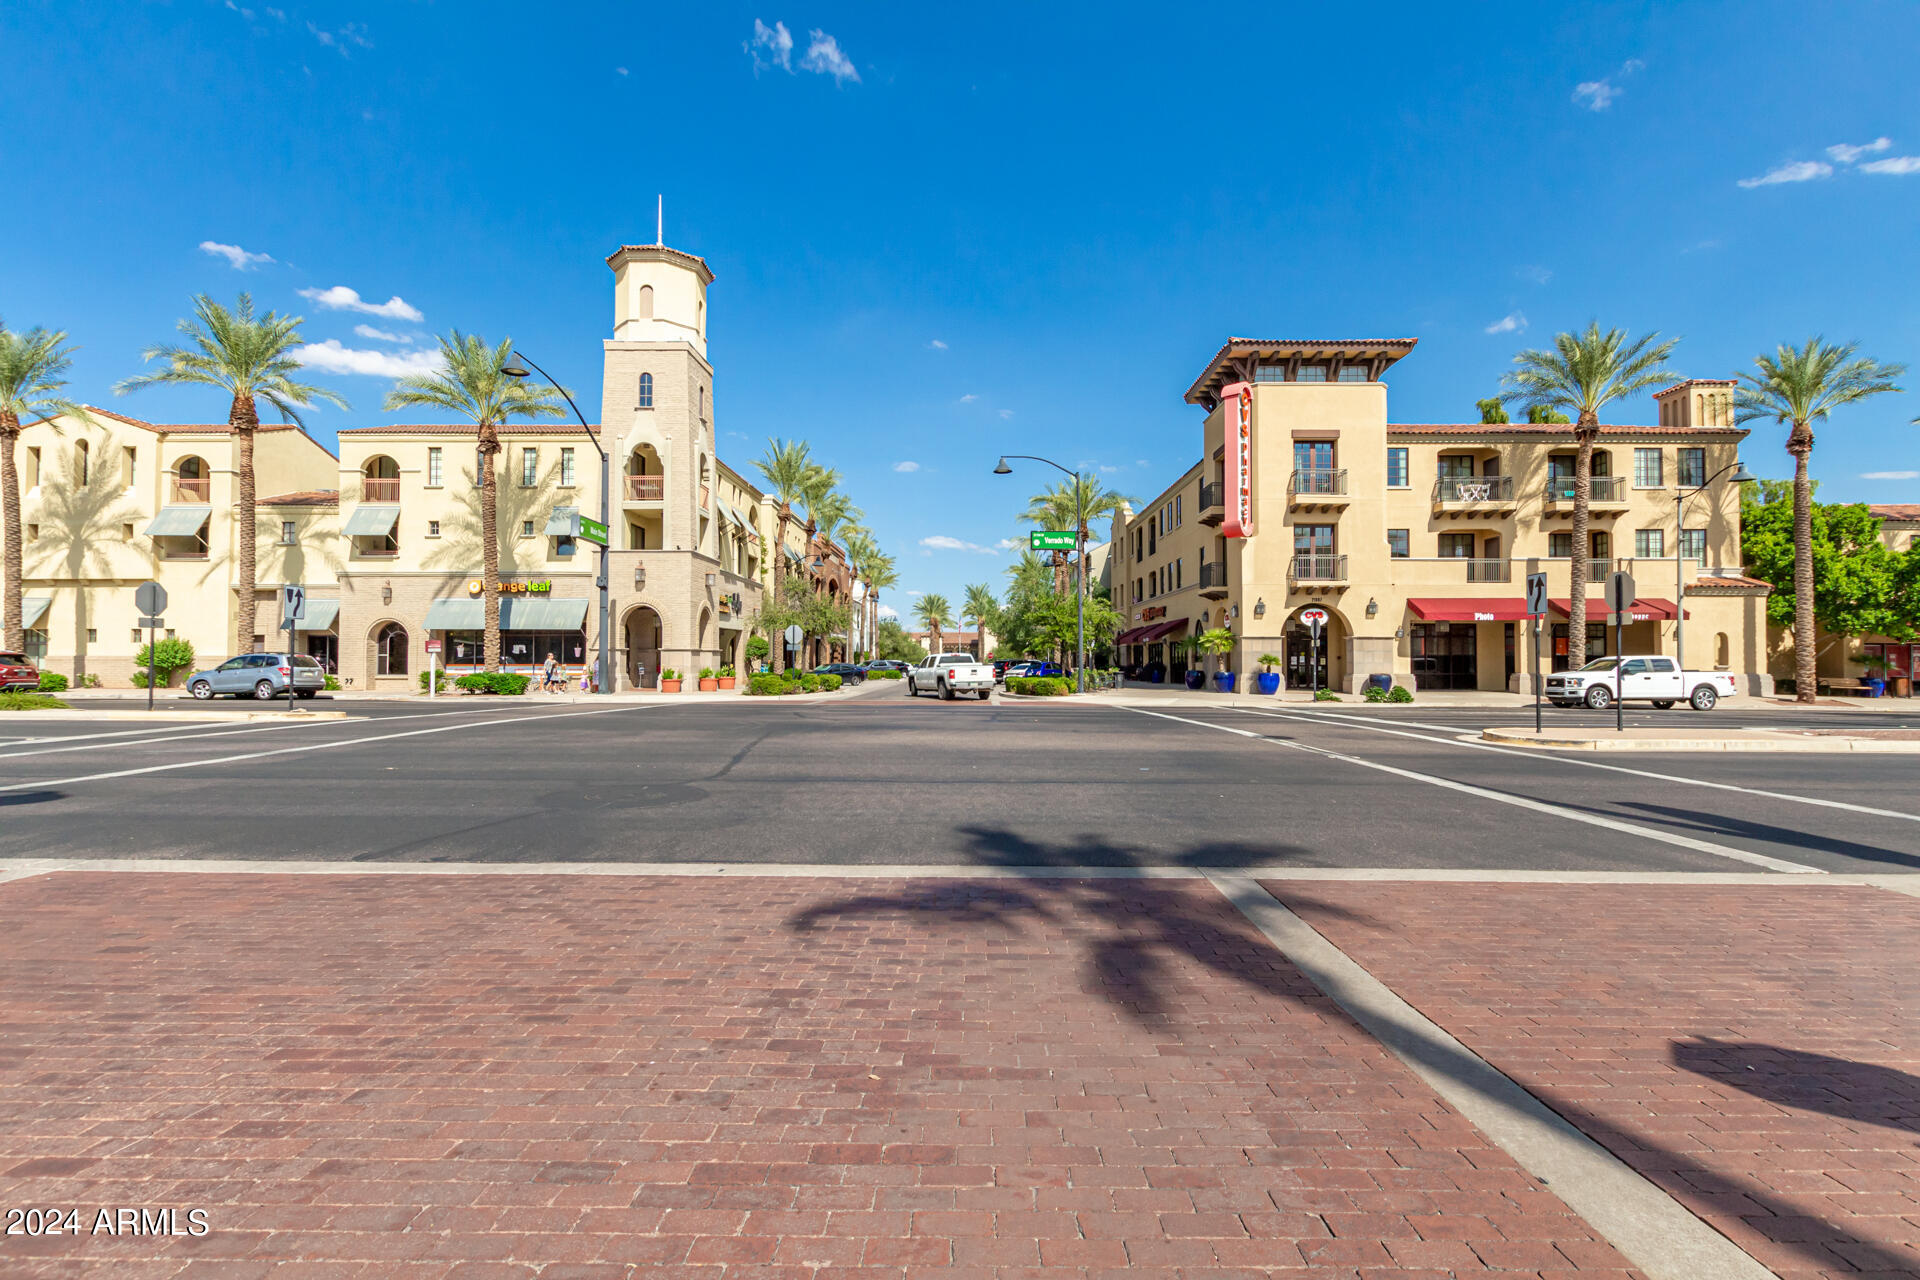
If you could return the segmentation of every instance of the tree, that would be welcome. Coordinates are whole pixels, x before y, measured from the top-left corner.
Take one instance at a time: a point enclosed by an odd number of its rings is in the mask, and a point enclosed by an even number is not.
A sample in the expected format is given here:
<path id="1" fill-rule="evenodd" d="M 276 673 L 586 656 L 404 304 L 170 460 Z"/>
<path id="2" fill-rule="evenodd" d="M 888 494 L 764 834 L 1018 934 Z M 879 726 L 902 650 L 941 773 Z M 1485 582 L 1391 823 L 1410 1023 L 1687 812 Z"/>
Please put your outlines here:
<path id="1" fill-rule="evenodd" d="M 916 616 L 924 628 L 931 633 L 931 651 L 937 654 L 942 651 L 942 630 L 952 617 L 951 606 L 942 595 L 930 594 L 922 597 L 915 607 Z"/>
<path id="2" fill-rule="evenodd" d="M 824 470 L 815 479 L 826 486 L 825 490 L 809 499 L 809 517 L 811 526 L 817 530 L 819 553 L 824 557 L 825 547 L 835 541 L 836 534 L 858 528 L 858 521 L 862 515 L 858 508 L 853 507 L 849 498 L 832 486 L 838 479 L 838 472 Z M 831 660 L 833 647 L 829 639 L 828 655 Z M 849 552 L 847 557 L 851 568 L 854 559 Z M 816 592 L 819 588 L 820 578 L 816 576 Z M 810 538 L 810 552 L 813 544 Z"/>
<path id="3" fill-rule="evenodd" d="M 879 553 L 869 531 L 856 524 L 843 530 L 841 540 L 855 579 L 866 584 L 862 605 L 862 632 L 866 639 L 867 657 L 872 657 L 873 639 L 871 616 L 873 601 L 873 589 L 870 575 L 872 566 Z"/>
<path id="4" fill-rule="evenodd" d="M 480 532 L 484 613 L 483 662 L 488 671 L 497 671 L 500 664 L 498 481 L 495 459 L 501 449 L 499 427 L 510 420 L 563 416 L 560 393 L 549 387 L 502 372 L 513 351 L 511 338 L 493 346 L 477 335 L 465 334 L 456 329 L 439 339 L 440 370 L 399 379 L 384 400 L 387 411 L 426 408 L 461 415 L 475 424 L 480 487 Z"/>
<path id="5" fill-rule="evenodd" d="M 1827 418 L 1832 411 L 1879 394 L 1901 390 L 1893 383 L 1904 371 L 1904 365 L 1884 364 L 1856 354 L 1857 344 L 1832 345 L 1815 336 L 1799 349 L 1781 343 L 1773 356 L 1756 356 L 1757 373 L 1743 373 L 1735 395 L 1738 422 L 1769 419 L 1789 427 L 1785 448 L 1796 461 L 1793 488 L 1794 528 L 1794 637 L 1797 701 L 1811 703 L 1816 699 L 1815 626 L 1817 612 L 1810 456 L 1814 445 L 1813 422 Z"/>
<path id="6" fill-rule="evenodd" d="M 778 499 L 774 545 L 764 559 L 769 594 L 774 594 L 785 573 L 786 542 L 785 527 L 792 514 L 793 505 L 806 497 L 818 467 L 811 461 L 809 445 L 804 441 L 785 441 L 769 437 L 765 454 L 753 463 Z M 785 664 L 785 646 L 777 643 L 773 647 L 772 672 L 779 675 Z"/>
<path id="7" fill-rule="evenodd" d="M 1081 476 L 1078 480 L 1078 502 L 1076 502 L 1076 483 L 1071 478 L 1032 497 L 1022 518 L 1039 529 L 1072 530 L 1077 529 L 1081 544 L 1085 545 L 1091 522 L 1102 516 L 1111 516 L 1132 499 L 1105 489 L 1095 477 Z M 1068 552 L 1052 552 L 1056 592 L 1064 595 L 1067 590 Z M 1079 571 L 1084 586 L 1086 576 L 1082 567 Z"/>
<path id="8" fill-rule="evenodd" d="M 1578 449 L 1576 461 L 1569 612 L 1569 664 L 1577 668 L 1586 662 L 1586 627 L 1592 452 L 1600 431 L 1599 411 L 1610 403 L 1646 389 L 1672 376 L 1664 366 L 1679 339 L 1658 340 L 1657 332 L 1630 339 L 1620 328 L 1601 333 L 1595 321 L 1582 333 L 1558 333 L 1553 350 L 1525 349 L 1513 358 L 1517 368 L 1503 376 L 1502 402 L 1521 404 L 1531 412 L 1563 410 L 1574 414 L 1573 433 Z"/>
<path id="9" fill-rule="evenodd" d="M 985 583 L 968 585 L 962 607 L 963 617 L 971 618 L 974 623 L 978 648 L 976 656 L 984 660 L 987 656 L 985 643 L 988 623 L 994 619 L 998 610 L 998 602 L 990 588 Z"/>
<path id="10" fill-rule="evenodd" d="M 230 397 L 229 428 L 236 446 L 238 528 L 237 535 L 235 653 L 251 652 L 255 633 L 257 558 L 254 455 L 255 433 L 259 424 L 257 402 L 264 399 L 285 421 L 305 426 L 297 411 L 321 400 L 347 409 L 347 401 L 333 391 L 293 380 L 301 365 L 292 353 L 301 344 L 300 317 L 282 317 L 271 310 L 256 320 L 250 295 L 241 292 L 232 311 L 203 294 L 193 298 L 194 316 L 180 321 L 177 327 L 189 340 L 189 345 L 156 345 L 142 352 L 142 360 L 164 362 L 160 369 L 123 380 L 114 388 L 118 395 L 154 385 L 200 385 L 218 387 Z"/>
<path id="11" fill-rule="evenodd" d="M 1813 617 L 1820 627 L 1836 636 L 1879 634 L 1907 641 L 1920 632 L 1920 597 L 1914 590 L 1916 576 L 1920 576 L 1920 553 L 1891 551 L 1880 538 L 1880 520 L 1863 504 L 1813 504 L 1808 512 L 1813 568 Z M 1795 631 L 1796 679 L 1814 687 L 1815 677 L 1800 675 L 1800 601 L 1795 586 L 1799 560 L 1796 529 L 1800 515 L 1789 491 L 1784 500 L 1742 501 L 1741 558 L 1746 571 L 1776 586 L 1767 603 L 1768 622 Z M 1787 482 L 1761 482 L 1787 489 Z"/>
<path id="12" fill-rule="evenodd" d="M 1234 644 L 1234 635 L 1228 628 L 1214 628 L 1200 633 L 1193 641 L 1193 647 L 1202 653 L 1218 661 L 1231 651 Z"/>
<path id="13" fill-rule="evenodd" d="M 894 559 L 881 553 L 873 560 L 868 571 L 869 588 L 870 634 L 876 637 L 876 644 L 881 631 L 882 621 L 880 614 L 879 593 L 896 586 L 899 581 Z"/>
<path id="14" fill-rule="evenodd" d="M 876 633 L 878 656 L 890 660 L 916 663 L 923 660 L 928 656 L 925 650 L 907 635 L 897 619 L 884 619 L 879 622 Z"/>
<path id="15" fill-rule="evenodd" d="M 1510 420 L 1503 401 L 1496 396 L 1476 401 L 1476 407 L 1480 414 L 1480 421 L 1484 424 L 1507 424 Z"/>
<path id="16" fill-rule="evenodd" d="M 1568 417 L 1563 413 L 1542 405 L 1534 405 L 1529 407 L 1527 414 L 1527 422 L 1531 425 L 1565 425 L 1569 423 Z"/>
<path id="17" fill-rule="evenodd" d="M 23 598 L 24 585 L 20 486 L 16 465 L 16 446 L 24 419 L 49 419 L 65 416 L 91 421 L 83 407 L 57 394 L 67 384 L 62 376 L 70 366 L 72 348 L 66 345 L 66 333 L 37 327 L 22 333 L 11 332 L 0 322 L 0 516 L 0 540 L 4 540 L 4 566 L 0 573 L 0 646 L 17 652 L 25 648 Z"/>

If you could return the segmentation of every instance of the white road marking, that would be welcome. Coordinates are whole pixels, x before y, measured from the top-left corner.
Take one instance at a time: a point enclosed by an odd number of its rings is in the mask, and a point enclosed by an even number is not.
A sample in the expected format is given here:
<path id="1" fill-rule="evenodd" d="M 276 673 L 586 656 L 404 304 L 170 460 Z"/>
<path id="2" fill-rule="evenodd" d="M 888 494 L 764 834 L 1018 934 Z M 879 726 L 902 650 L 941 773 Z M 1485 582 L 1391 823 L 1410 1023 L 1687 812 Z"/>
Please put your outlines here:
<path id="1" fill-rule="evenodd" d="M 143 734 L 164 734 L 131 742 L 116 741 L 92 743 L 84 746 L 45 746 L 38 749 L 0 753 L 0 760 L 41 755 L 99 749 L 176 743 L 185 740 L 198 741 L 202 739 L 287 729 L 351 723 L 337 720 L 289 722 L 248 723 L 245 728 L 233 728 L 219 722 L 206 722 L 169 728 L 153 727 L 105 733 L 25 740 L 34 743 L 57 742 L 62 744 L 98 738 L 116 739 Z M 384 717 L 388 720 L 400 720 L 495 713 L 493 708 L 442 712 L 414 713 Z M 182 735 L 197 735 L 188 740 Z"/>
<path id="2" fill-rule="evenodd" d="M 1393 766 L 1302 743 L 1279 741 L 1251 731 L 1135 708 L 1120 709 L 1221 732 L 1243 736 L 1446 789 L 1583 824 L 1634 835 L 1707 854 L 1796 874 L 1826 874 L 1822 869 L 1606 817 Z"/>
<path id="3" fill-rule="evenodd" d="M 1574 758 L 1567 755 L 1504 747 L 1468 738 L 1452 736 L 1443 739 L 1364 723 L 1352 717 L 1336 717 L 1322 713 L 1300 712 L 1274 712 L 1234 708 L 1244 714 L 1283 719 L 1292 717 L 1451 746 L 1459 746 L 1540 761 L 1604 770 L 1657 781 L 1727 791 L 1821 807 L 1838 809 L 1869 815 L 1920 822 L 1920 814 L 1790 793 L 1785 793 Z"/>
<path id="4" fill-rule="evenodd" d="M 579 712 L 537 713 L 530 715 L 381 734 L 199 760 L 179 762 L 56 779 L 35 780 L 0 787 L 0 793 L 41 789 L 251 760 L 283 755 L 323 750 L 480 727 L 608 714 L 643 709 L 636 704 Z"/>

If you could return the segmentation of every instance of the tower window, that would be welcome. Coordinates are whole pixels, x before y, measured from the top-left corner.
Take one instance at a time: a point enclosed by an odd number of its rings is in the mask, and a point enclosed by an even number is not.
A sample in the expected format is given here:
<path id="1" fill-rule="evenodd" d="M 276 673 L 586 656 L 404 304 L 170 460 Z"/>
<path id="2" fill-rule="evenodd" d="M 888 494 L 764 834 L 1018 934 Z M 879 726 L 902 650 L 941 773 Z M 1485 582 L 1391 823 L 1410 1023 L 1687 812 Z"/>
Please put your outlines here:
<path id="1" fill-rule="evenodd" d="M 638 292 L 637 311 L 638 318 L 645 319 L 651 319 L 654 315 L 654 292 L 651 285 L 642 285 Z"/>
<path id="2" fill-rule="evenodd" d="M 639 378 L 638 399 L 638 407 L 642 409 L 652 409 L 654 405 L 654 381 L 651 373 L 642 373 Z"/>
<path id="3" fill-rule="evenodd" d="M 703 385 L 697 388 L 697 418 L 704 422 L 706 417 L 705 396 L 705 389 Z"/>

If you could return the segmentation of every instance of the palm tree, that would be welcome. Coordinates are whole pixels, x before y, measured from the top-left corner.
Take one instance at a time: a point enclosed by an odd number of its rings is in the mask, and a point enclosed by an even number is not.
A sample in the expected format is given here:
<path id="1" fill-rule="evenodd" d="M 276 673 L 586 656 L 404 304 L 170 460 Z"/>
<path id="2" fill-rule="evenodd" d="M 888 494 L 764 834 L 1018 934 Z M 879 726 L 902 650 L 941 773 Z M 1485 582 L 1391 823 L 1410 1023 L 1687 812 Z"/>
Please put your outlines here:
<path id="1" fill-rule="evenodd" d="M 916 616 L 923 627 L 931 633 L 930 654 L 937 655 L 942 651 L 942 630 L 951 617 L 951 606 L 942 595 L 930 594 L 922 597 L 916 606 Z"/>
<path id="2" fill-rule="evenodd" d="M 773 547 L 765 558 L 768 574 L 768 592 L 776 596 L 782 593 L 787 570 L 786 561 L 785 525 L 791 516 L 794 504 L 803 500 L 818 468 L 810 459 L 810 446 L 804 441 L 784 441 L 769 437 L 765 455 L 753 463 L 776 496 L 776 535 Z M 772 643 L 772 672 L 777 675 L 784 670 L 784 646 L 777 637 L 768 637 Z"/>
<path id="3" fill-rule="evenodd" d="M 16 651 L 24 649 L 23 572 L 21 497 L 15 454 L 23 419 L 50 419 L 62 415 L 90 421 L 83 407 L 56 394 L 67 384 L 62 376 L 70 366 L 72 348 L 66 345 L 66 333 L 35 328 L 19 334 L 8 330 L 0 322 L 0 508 L 4 522 L 0 527 L 0 541 L 4 541 L 4 568 L 0 572 L 0 647 Z"/>
<path id="4" fill-rule="evenodd" d="M 400 379 L 384 399 L 387 412 L 423 407 L 460 415 L 474 422 L 478 444 L 477 465 L 480 471 L 480 532 L 484 613 L 483 661 L 488 671 L 497 671 L 500 663 L 498 493 L 495 459 L 500 451 L 499 427 L 510 420 L 563 416 L 558 391 L 502 372 L 513 351 L 511 338 L 493 346 L 480 337 L 454 330 L 439 339 L 440 370 Z"/>
<path id="5" fill-rule="evenodd" d="M 254 447 L 259 420 L 256 401 L 264 399 L 287 422 L 305 426 L 297 411 L 321 400 L 347 409 L 348 401 L 333 391 L 293 380 L 301 365 L 292 354 L 300 344 L 301 317 L 282 317 L 271 310 L 256 320 L 250 295 L 241 292 L 232 311 L 203 294 L 193 298 L 194 316 L 180 321 L 177 329 L 190 340 L 188 345 L 155 345 L 142 352 L 143 361 L 164 361 L 160 369 L 123 380 L 115 388 L 117 395 L 154 385 L 188 384 L 218 387 L 230 396 L 229 429 L 236 443 L 238 491 L 235 653 L 251 652 L 256 622 L 256 531 Z"/>
<path id="6" fill-rule="evenodd" d="M 865 583 L 866 590 L 863 596 L 861 630 L 867 641 L 868 658 L 872 656 L 872 630 L 867 626 L 866 615 L 870 610 L 873 590 L 870 572 L 873 563 L 879 552 L 869 530 L 859 524 L 852 524 L 841 530 L 841 541 L 856 579 Z"/>
<path id="7" fill-rule="evenodd" d="M 978 650 L 975 657 L 984 660 L 987 656 L 985 642 L 987 621 L 993 618 L 998 609 L 998 601 L 989 587 L 982 583 L 968 585 L 962 608 L 963 617 L 970 617 L 974 620 Z"/>
<path id="8" fill-rule="evenodd" d="M 1591 462 L 1600 427 L 1599 411 L 1610 403 L 1649 388 L 1673 376 L 1664 366 L 1679 339 L 1658 340 L 1657 331 L 1632 339 L 1620 328 L 1601 333 L 1595 321 L 1582 333 L 1558 333 L 1553 350 L 1527 349 L 1513 357 L 1517 368 L 1505 375 L 1500 400 L 1536 411 L 1562 410 L 1574 415 L 1573 434 L 1577 445 L 1570 586 L 1568 664 L 1575 669 L 1586 662 L 1586 615 L 1590 544 Z"/>
<path id="9" fill-rule="evenodd" d="M 881 554 L 875 558 L 868 572 L 869 591 L 870 627 L 869 635 L 874 637 L 873 651 L 877 657 L 877 630 L 880 619 L 879 592 L 896 586 L 899 580 L 895 563 L 892 557 Z"/>
<path id="10" fill-rule="evenodd" d="M 1032 497 L 1023 519 L 1042 529 L 1077 529 L 1081 545 L 1085 545 L 1091 522 L 1098 517 L 1112 515 L 1132 499 L 1104 489 L 1096 477 L 1082 475 L 1077 481 L 1070 479 Z M 1066 595 L 1068 553 L 1052 552 L 1056 594 Z M 1083 565 L 1078 571 L 1084 592 L 1086 576 Z"/>
<path id="11" fill-rule="evenodd" d="M 1775 356 L 1756 356 L 1758 374 L 1745 373 L 1736 392 L 1736 419 L 1743 422 L 1766 418 L 1790 427 L 1785 447 L 1796 461 L 1793 487 L 1795 562 L 1794 648 L 1797 701 L 1812 703 L 1817 692 L 1815 641 L 1815 593 L 1812 542 L 1812 485 L 1808 467 L 1815 440 L 1811 424 L 1828 417 L 1832 410 L 1882 393 L 1902 390 L 1892 382 L 1905 371 L 1905 365 L 1881 363 L 1856 353 L 1857 344 L 1831 345 L 1816 336 L 1800 348 L 1779 344 Z"/>

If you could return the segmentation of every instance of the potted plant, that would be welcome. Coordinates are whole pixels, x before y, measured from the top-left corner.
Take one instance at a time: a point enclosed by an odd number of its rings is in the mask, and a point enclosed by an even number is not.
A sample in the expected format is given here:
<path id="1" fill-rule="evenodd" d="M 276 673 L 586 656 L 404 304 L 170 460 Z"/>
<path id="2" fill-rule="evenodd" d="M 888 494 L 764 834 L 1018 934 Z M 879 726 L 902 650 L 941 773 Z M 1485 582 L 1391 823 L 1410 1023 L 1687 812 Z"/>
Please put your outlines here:
<path id="1" fill-rule="evenodd" d="M 718 688 L 723 691 L 735 689 L 736 675 L 735 668 L 730 665 L 723 665 L 718 670 Z"/>
<path id="2" fill-rule="evenodd" d="M 1204 688 L 1204 674 L 1193 664 L 1199 652 L 1197 645 L 1197 637 L 1187 637 L 1169 642 L 1169 657 L 1185 665 L 1182 677 L 1185 687 L 1189 690 L 1199 690 Z"/>
<path id="3" fill-rule="evenodd" d="M 1217 628 L 1200 633 L 1196 642 L 1201 652 L 1210 656 L 1223 659 L 1232 649 L 1234 641 L 1231 631 L 1225 628 Z M 1233 672 L 1223 669 L 1215 672 L 1214 679 L 1215 686 L 1218 691 L 1232 693 L 1235 689 L 1235 677 Z"/>
<path id="4" fill-rule="evenodd" d="M 718 690 L 717 673 L 713 667 L 703 667 L 698 674 L 698 689 L 702 692 L 712 692 Z"/>
<path id="5" fill-rule="evenodd" d="M 1272 668 L 1282 662 L 1281 656 L 1269 653 L 1260 655 L 1258 661 L 1264 669 L 1256 676 L 1257 690 L 1262 695 L 1277 695 L 1280 683 L 1280 676 Z"/>
<path id="6" fill-rule="evenodd" d="M 680 672 L 671 668 L 663 668 L 660 674 L 660 688 L 663 693 L 677 693 L 681 691 L 682 678 Z"/>
<path id="7" fill-rule="evenodd" d="M 1866 683 L 1871 697 L 1881 697 L 1886 689 L 1886 674 L 1892 663 L 1881 653 L 1864 653 L 1857 659 L 1867 672 Z"/>

